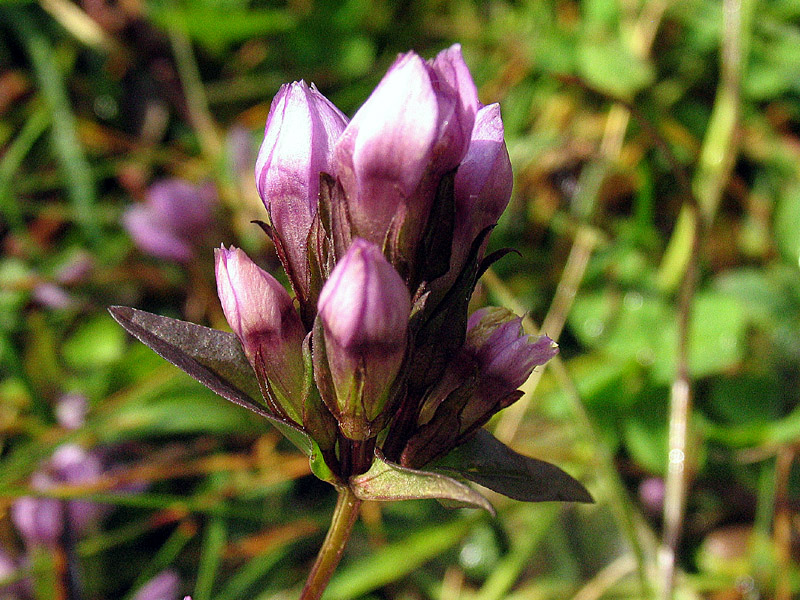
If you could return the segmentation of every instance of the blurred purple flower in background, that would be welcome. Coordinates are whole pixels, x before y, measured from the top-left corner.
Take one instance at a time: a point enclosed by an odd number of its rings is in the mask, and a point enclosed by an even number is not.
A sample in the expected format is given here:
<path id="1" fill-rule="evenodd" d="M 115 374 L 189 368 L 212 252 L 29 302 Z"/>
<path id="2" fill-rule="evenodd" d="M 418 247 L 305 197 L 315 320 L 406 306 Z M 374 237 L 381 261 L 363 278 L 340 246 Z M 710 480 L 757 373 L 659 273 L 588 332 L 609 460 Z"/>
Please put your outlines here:
<path id="1" fill-rule="evenodd" d="M 97 522 L 106 510 L 104 506 L 89 502 L 77 500 L 65 501 L 52 498 L 23 497 L 14 502 L 11 509 L 12 520 L 27 545 L 53 545 L 57 543 L 66 526 L 70 527 L 74 533 L 79 535 L 92 524 Z M 59 447 L 48 461 L 35 473 L 31 476 L 31 488 L 44 492 L 60 485 L 77 485 L 94 483 L 102 476 L 103 468 L 99 457 L 96 453 L 90 452 L 75 444 L 66 444 Z"/>
<path id="2" fill-rule="evenodd" d="M 56 310 L 69 308 L 74 304 L 74 300 L 64 289 L 52 282 L 41 282 L 34 287 L 32 295 L 33 301 L 46 308 Z"/>
<path id="3" fill-rule="evenodd" d="M 27 598 L 31 596 L 31 583 L 29 578 L 20 578 L 18 573 L 24 566 L 24 559 L 15 559 L 0 548 L 0 599 L 5 600 L 19 600 L 23 598 Z M 3 582 L 11 579 L 12 582 L 5 584 Z"/>
<path id="4" fill-rule="evenodd" d="M 136 593 L 133 597 L 133 600 L 175 600 L 179 597 L 180 581 L 178 574 L 175 571 L 168 569 L 156 575 L 143 585 Z"/>
<path id="5" fill-rule="evenodd" d="M 666 491 L 664 479 L 659 477 L 648 477 L 641 481 L 638 488 L 638 493 L 641 504 L 647 513 L 654 516 L 660 514 L 663 508 Z"/>
<path id="6" fill-rule="evenodd" d="M 128 208 L 123 216 L 123 225 L 139 248 L 144 252 L 157 258 L 179 262 L 187 262 L 193 257 L 195 248 L 206 238 L 214 222 L 214 209 L 217 202 L 216 192 L 212 184 L 195 185 L 180 179 L 167 179 L 155 183 L 149 188 L 145 202 Z"/>
<path id="7" fill-rule="evenodd" d="M 89 407 L 86 397 L 78 393 L 69 393 L 61 396 L 56 403 L 55 412 L 56 419 L 59 425 L 70 430 L 78 429 L 83 426 Z"/>

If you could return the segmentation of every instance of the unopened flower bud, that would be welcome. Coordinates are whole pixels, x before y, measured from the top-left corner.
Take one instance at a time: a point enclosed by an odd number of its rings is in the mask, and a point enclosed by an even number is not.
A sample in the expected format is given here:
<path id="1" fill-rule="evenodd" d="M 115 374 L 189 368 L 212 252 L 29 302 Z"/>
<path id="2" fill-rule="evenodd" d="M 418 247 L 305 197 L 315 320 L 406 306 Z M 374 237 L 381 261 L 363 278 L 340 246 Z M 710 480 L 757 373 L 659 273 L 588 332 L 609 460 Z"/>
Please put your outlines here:
<path id="1" fill-rule="evenodd" d="M 336 398 L 323 398 L 337 419 L 344 434 L 352 439 L 365 439 L 378 433 L 371 430 L 371 424 L 379 418 L 388 400 L 390 390 L 403 361 L 406 348 L 408 320 L 411 306 L 409 293 L 398 273 L 386 260 L 378 247 L 358 237 L 337 265 L 321 292 L 318 307 L 324 333 L 325 352 Z"/>
<path id="2" fill-rule="evenodd" d="M 455 179 L 455 226 L 451 260 L 452 270 L 459 272 L 473 242 L 484 229 L 496 224 L 509 202 L 513 184 L 513 176 L 509 157 L 504 139 L 504 130 L 498 103 L 481 108 L 477 113 L 469 147 L 466 155 L 458 169 Z"/>
<path id="3" fill-rule="evenodd" d="M 455 102 L 452 115 L 443 123 L 439 143 L 433 158 L 435 171 L 442 173 L 456 167 L 462 160 L 467 149 L 473 129 L 475 117 L 480 105 L 475 84 L 463 58 L 460 44 L 455 44 L 449 48 L 440 52 L 434 59 L 428 62 L 434 87 L 439 95 L 454 96 Z"/>
<path id="4" fill-rule="evenodd" d="M 310 283 L 307 253 L 307 238 L 317 209 L 320 177 L 321 172 L 332 173 L 331 156 L 333 145 L 347 124 L 347 118 L 312 85 L 300 81 L 282 86 L 273 100 L 265 129 L 265 136 L 257 158 L 255 171 L 257 187 L 267 209 L 273 230 L 281 247 L 281 258 L 298 295 L 303 299 L 307 298 Z"/>
<path id="5" fill-rule="evenodd" d="M 535 367 L 544 364 L 558 353 L 558 346 L 547 336 L 526 335 L 521 324 L 523 320 L 504 308 L 488 307 L 477 311 L 470 316 L 464 350 L 473 355 L 478 364 L 481 382 L 480 388 L 486 400 L 497 398 L 514 391 L 525 382 Z"/>
<path id="6" fill-rule="evenodd" d="M 398 58 L 342 134 L 335 148 L 335 168 L 346 195 L 350 217 L 357 235 L 381 245 L 389 228 L 404 226 L 405 231 L 402 252 L 409 254 L 422 235 L 441 175 L 458 165 L 465 153 L 472 128 L 477 97 L 458 48 L 454 47 L 428 64 L 412 51 Z"/>
<path id="7" fill-rule="evenodd" d="M 527 379 L 535 366 L 544 364 L 557 353 L 557 345 L 547 336 L 531 336 L 524 333 L 520 319 L 505 309 L 489 307 L 478 311 L 469 318 L 466 341 L 458 355 L 453 359 L 437 385 L 432 388 L 420 410 L 419 429 L 409 440 L 401 456 L 402 465 L 418 468 L 447 453 L 490 419 L 492 415 L 516 401 L 523 393 L 516 389 Z"/>
<path id="8" fill-rule="evenodd" d="M 304 381 L 304 365 L 302 355 L 302 343 L 305 333 L 299 316 L 287 291 L 276 279 L 256 265 L 242 250 L 233 247 L 229 250 L 222 247 L 215 251 L 216 273 L 218 293 L 226 319 L 234 332 L 239 338 L 246 354 L 263 386 L 268 384 L 271 407 L 280 416 L 289 418 L 298 424 L 302 424 L 302 393 Z"/>

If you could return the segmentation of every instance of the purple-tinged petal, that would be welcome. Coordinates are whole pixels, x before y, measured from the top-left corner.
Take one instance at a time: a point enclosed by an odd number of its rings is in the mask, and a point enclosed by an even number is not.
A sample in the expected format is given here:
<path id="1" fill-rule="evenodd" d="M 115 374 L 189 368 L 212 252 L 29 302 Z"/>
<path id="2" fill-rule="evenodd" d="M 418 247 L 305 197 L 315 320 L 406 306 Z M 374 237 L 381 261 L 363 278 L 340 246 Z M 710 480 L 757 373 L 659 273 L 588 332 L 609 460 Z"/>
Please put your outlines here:
<path id="1" fill-rule="evenodd" d="M 496 223 L 508 204 L 511 196 L 513 181 L 511 166 L 504 138 L 504 129 L 498 103 L 481 108 L 477 114 L 467 154 L 459 167 L 455 180 L 456 214 L 456 222 L 457 234 L 463 231 L 466 235 L 464 240 L 456 238 L 455 243 L 468 246 L 481 230 Z"/>
<path id="2" fill-rule="evenodd" d="M 504 138 L 504 131 L 498 104 L 493 104 L 480 109 L 477 114 L 468 151 L 456 173 L 454 185 L 455 201 L 455 218 L 449 270 L 447 274 L 432 284 L 435 291 L 447 291 L 464 267 L 474 242 L 484 229 L 496 224 L 509 202 L 513 183 L 511 166 Z M 483 257 L 482 247 L 478 259 Z M 484 239 L 483 248 L 488 243 Z"/>
<path id="3" fill-rule="evenodd" d="M 458 166 L 467 151 L 477 112 L 480 105 L 477 94 L 477 90 L 468 68 L 462 57 L 460 45 L 456 44 L 436 55 L 435 59 L 429 63 L 431 68 L 433 85 L 440 99 L 448 98 L 448 109 L 452 111 L 448 116 L 442 115 L 442 127 L 434 158 L 438 163 L 434 167 L 440 174 Z M 451 97 L 454 101 L 449 109 Z"/>
<path id="4" fill-rule="evenodd" d="M 431 62 L 431 66 L 441 80 L 446 81 L 457 93 L 462 111 L 466 114 L 476 114 L 480 106 L 476 87 L 468 67 L 463 58 L 460 44 L 455 44 L 447 49 L 440 52 Z"/>
<path id="5" fill-rule="evenodd" d="M 336 398 L 323 398 L 337 418 L 344 433 L 354 440 L 371 433 L 369 424 L 379 417 L 388 399 L 388 394 L 404 358 L 407 340 L 407 328 L 411 305 L 409 293 L 398 273 L 386 260 L 378 247 L 358 237 L 337 265 L 321 292 L 318 305 L 324 333 L 325 348 Z"/>
<path id="6" fill-rule="evenodd" d="M 347 118 L 313 86 L 301 81 L 282 86 L 273 100 L 265 129 L 265 135 L 257 157 L 255 173 L 258 190 L 267 209 L 273 229 L 285 249 L 285 267 L 299 294 L 305 297 L 309 287 L 307 256 L 307 238 L 317 207 L 321 172 L 332 173 L 331 160 L 332 148 L 347 124 Z"/>
<path id="7" fill-rule="evenodd" d="M 440 98 L 432 84 L 428 67 L 420 57 L 413 52 L 402 55 L 398 58 L 344 131 L 335 147 L 336 171 L 347 195 L 350 214 L 358 235 L 374 243 L 381 244 L 391 221 L 398 207 L 415 192 L 432 159 L 432 150 L 440 134 L 442 108 Z"/>
<path id="8" fill-rule="evenodd" d="M 302 344 L 305 333 L 300 318 L 288 293 L 276 279 L 256 265 L 242 250 L 233 247 L 229 250 L 222 248 L 215 251 L 216 273 L 218 293 L 227 321 L 242 343 L 245 352 L 259 377 L 264 376 L 268 381 L 279 405 L 288 417 L 300 425 L 302 414 L 302 403 L 301 394 L 304 383 L 304 365 L 302 357 Z"/>
<path id="9" fill-rule="evenodd" d="M 469 319 L 465 350 L 474 356 L 479 365 L 480 377 L 486 383 L 485 388 L 495 390 L 490 393 L 498 396 L 509 393 L 519 387 L 528 377 L 535 366 L 543 365 L 557 353 L 557 345 L 548 336 L 531 336 L 524 333 L 521 319 L 504 309 L 492 307 L 488 307 L 475 312 Z"/>

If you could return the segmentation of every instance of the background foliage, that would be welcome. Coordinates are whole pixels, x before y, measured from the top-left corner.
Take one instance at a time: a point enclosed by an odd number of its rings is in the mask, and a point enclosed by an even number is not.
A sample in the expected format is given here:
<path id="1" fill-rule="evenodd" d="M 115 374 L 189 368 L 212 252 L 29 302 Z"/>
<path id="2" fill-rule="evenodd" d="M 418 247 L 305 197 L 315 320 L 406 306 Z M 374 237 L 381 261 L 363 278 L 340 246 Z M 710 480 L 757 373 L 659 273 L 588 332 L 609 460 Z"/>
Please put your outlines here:
<path id="1" fill-rule="evenodd" d="M 240 0 L 85 2 L 43 0 L 0 5 L 0 149 L 0 549 L 18 559 L 26 550 L 8 517 L 14 499 L 31 492 L 30 477 L 58 446 L 68 441 L 101 452 L 108 469 L 91 484 L 54 487 L 43 495 L 97 500 L 114 508 L 89 531 L 44 557 L 29 557 L 6 580 L 33 579 L 37 598 L 58 598 L 67 564 L 80 565 L 83 598 L 130 598 L 153 575 L 172 568 L 195 599 L 292 598 L 307 571 L 332 509 L 333 491 L 310 476 L 307 462 L 259 419 L 213 395 L 125 335 L 104 310 L 116 303 L 225 328 L 214 288 L 211 249 L 199 249 L 189 265 L 157 259 L 138 250 L 120 224 L 124 209 L 144 199 L 149 183 L 168 176 L 213 183 L 221 200 L 210 244 L 239 244 L 277 275 L 277 258 L 251 219 L 264 218 L 251 168 L 271 98 L 282 81 L 311 80 L 349 115 L 361 104 L 397 53 L 412 48 L 427 57 L 458 40 L 485 102 L 501 102 L 516 180 L 513 200 L 491 243 L 516 248 L 486 276 L 474 301 L 508 305 L 560 340 L 561 360 L 527 382 L 530 395 L 491 425 L 519 451 L 557 463 L 586 483 L 598 501 L 594 506 L 527 505 L 495 497 L 498 518 L 421 501 L 366 506 L 347 554 L 326 598 L 535 599 L 645 598 L 661 585 L 656 559 L 663 530 L 664 479 L 673 463 L 685 468 L 687 505 L 679 526 L 677 593 L 681 598 L 788 598 L 800 593 L 797 538 L 800 471 L 795 463 L 800 431 L 800 5 L 794 0 L 433 0 L 398 2 L 294 0 L 286 4 Z M 671 397 L 684 315 L 688 314 L 688 369 L 694 400 L 687 413 Z M 71 432 L 55 422 L 56 401 L 66 393 L 84 395 L 91 405 L 84 426 Z M 694 298 L 681 303 L 685 274 L 698 275 Z M 690 432 L 683 446 L 667 433 L 684 423 Z M 691 243 L 698 213 L 704 222 L 697 247 Z M 668 506 L 682 494 L 680 485 L 666 492 Z"/>

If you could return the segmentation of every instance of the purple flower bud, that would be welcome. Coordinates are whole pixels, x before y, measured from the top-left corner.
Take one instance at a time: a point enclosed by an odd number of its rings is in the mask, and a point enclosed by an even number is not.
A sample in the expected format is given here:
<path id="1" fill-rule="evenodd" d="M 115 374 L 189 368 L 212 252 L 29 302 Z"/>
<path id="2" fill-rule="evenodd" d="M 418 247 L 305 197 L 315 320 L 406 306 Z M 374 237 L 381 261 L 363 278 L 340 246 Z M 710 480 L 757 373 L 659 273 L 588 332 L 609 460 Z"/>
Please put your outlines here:
<path id="1" fill-rule="evenodd" d="M 273 100 L 265 129 L 265 136 L 257 157 L 255 173 L 258 190 L 267 209 L 273 230 L 283 248 L 281 258 L 298 295 L 303 299 L 307 298 L 310 284 L 307 251 L 307 238 L 317 209 L 320 177 L 321 172 L 332 173 L 331 154 L 334 143 L 346 126 L 347 118 L 312 85 L 299 81 L 281 87 Z"/>
<path id="2" fill-rule="evenodd" d="M 364 439 L 378 433 L 370 431 L 370 424 L 378 418 L 386 404 L 391 387 L 403 361 L 407 342 L 407 329 L 411 306 L 409 293 L 398 273 L 386 260 L 378 247 L 358 237 L 337 265 L 321 292 L 318 305 L 323 328 L 325 349 L 336 398 L 323 398 L 336 417 L 344 434 L 352 439 Z"/>
<path id="3" fill-rule="evenodd" d="M 475 117 L 480 105 L 475 84 L 463 58 L 460 44 L 455 44 L 449 48 L 439 53 L 433 60 L 428 62 L 434 87 L 439 95 L 454 95 L 456 101 L 451 115 L 442 128 L 442 133 L 434 154 L 435 170 L 442 173 L 456 167 L 461 161 L 467 149 L 473 129 Z"/>
<path id="4" fill-rule="evenodd" d="M 155 576 L 146 582 L 136 593 L 132 600 L 175 600 L 178 596 L 180 584 L 180 580 L 176 572 L 172 570 L 165 570 Z"/>
<path id="5" fill-rule="evenodd" d="M 158 258 L 180 262 L 186 262 L 193 257 L 193 248 L 205 234 L 213 221 L 213 208 L 216 201 L 215 191 L 210 185 L 196 186 L 179 179 L 169 179 L 154 184 L 149 188 L 146 203 L 129 208 L 123 216 L 123 225 L 141 250 Z"/>
<path id="6" fill-rule="evenodd" d="M 430 63 L 434 71 L 441 80 L 445 81 L 457 92 L 460 111 L 466 115 L 470 114 L 474 116 L 480 106 L 476 87 L 468 68 L 462 56 L 460 44 L 454 44 L 449 48 L 440 52 Z M 465 128 L 470 119 L 466 118 L 460 125 Z M 471 135 L 468 126 L 465 131 L 467 138 Z"/>
<path id="7" fill-rule="evenodd" d="M 241 249 L 231 247 L 229 251 L 225 247 L 215 250 L 216 274 L 218 293 L 226 319 L 240 340 L 246 353 L 263 385 L 267 382 L 270 391 L 275 397 L 266 398 L 278 404 L 270 405 L 281 416 L 288 417 L 298 424 L 302 423 L 302 393 L 304 382 L 304 365 L 302 355 L 302 344 L 305 334 L 300 318 L 287 291 L 276 279 L 256 265 Z"/>
<path id="8" fill-rule="evenodd" d="M 335 148 L 336 172 L 346 194 L 349 212 L 356 234 L 381 245 L 393 219 L 409 223 L 406 243 L 411 249 L 421 237 L 439 180 L 444 173 L 456 167 L 464 156 L 473 124 L 477 95 L 457 46 L 441 54 L 430 65 L 412 52 L 400 56 L 395 62 L 342 134 Z"/>
<path id="9" fill-rule="evenodd" d="M 479 388 L 481 395 L 498 398 L 512 392 L 525 382 L 534 368 L 545 363 L 558 353 L 557 345 L 547 336 L 538 336 L 526 335 L 522 327 L 522 320 L 506 309 L 493 307 L 487 307 L 472 314 L 469 319 L 467 335 L 464 349 L 474 357 L 478 364 L 481 382 Z"/>
<path id="10" fill-rule="evenodd" d="M 482 108 L 477 113 L 469 147 L 465 157 L 458 169 L 455 180 L 455 198 L 456 216 L 451 264 L 460 271 L 471 245 L 481 231 L 497 222 L 510 200 L 513 183 L 512 169 L 505 142 L 499 104 L 493 104 Z"/>
<path id="11" fill-rule="evenodd" d="M 470 316 L 465 344 L 449 365 L 437 384 L 430 389 L 421 406 L 417 431 L 410 437 L 401 457 L 401 465 L 418 468 L 443 455 L 462 442 L 479 427 L 483 425 L 497 412 L 517 400 L 521 394 L 517 389 L 527 378 L 535 366 L 543 364 L 557 353 L 557 345 L 545 336 L 531 336 L 524 334 L 520 319 L 503 308 L 484 308 Z"/>

